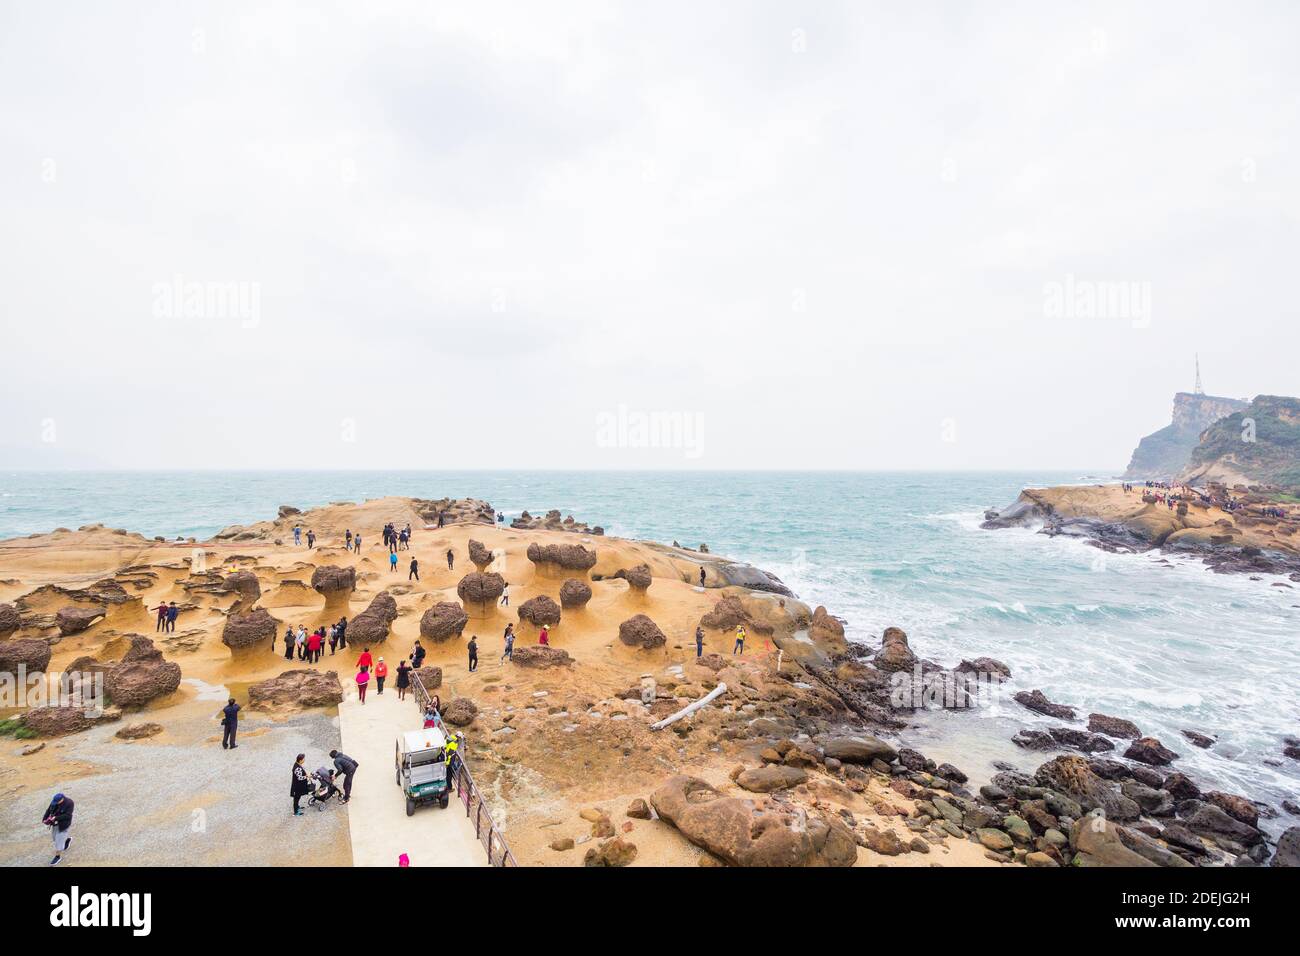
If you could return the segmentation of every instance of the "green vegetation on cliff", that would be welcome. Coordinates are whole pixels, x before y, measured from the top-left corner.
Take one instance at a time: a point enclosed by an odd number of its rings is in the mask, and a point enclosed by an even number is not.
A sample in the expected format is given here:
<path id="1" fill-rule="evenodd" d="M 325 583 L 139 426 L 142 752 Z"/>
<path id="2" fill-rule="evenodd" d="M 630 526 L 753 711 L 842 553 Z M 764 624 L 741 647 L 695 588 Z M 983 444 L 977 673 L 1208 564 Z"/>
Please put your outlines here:
<path id="1" fill-rule="evenodd" d="M 1247 403 L 1239 400 L 1196 393 L 1180 392 L 1175 395 L 1171 424 L 1143 438 L 1135 450 L 1125 474 L 1128 479 L 1169 480 L 1185 469 L 1204 429 L 1220 419 L 1247 407 Z"/>
<path id="2" fill-rule="evenodd" d="M 1244 480 L 1246 484 L 1273 485 L 1292 491 L 1300 489 L 1300 399 L 1276 396 L 1258 396 L 1245 408 L 1215 422 L 1204 432 L 1198 445 L 1192 450 L 1188 465 L 1179 477 L 1191 481 L 1223 481 L 1230 484 Z"/>

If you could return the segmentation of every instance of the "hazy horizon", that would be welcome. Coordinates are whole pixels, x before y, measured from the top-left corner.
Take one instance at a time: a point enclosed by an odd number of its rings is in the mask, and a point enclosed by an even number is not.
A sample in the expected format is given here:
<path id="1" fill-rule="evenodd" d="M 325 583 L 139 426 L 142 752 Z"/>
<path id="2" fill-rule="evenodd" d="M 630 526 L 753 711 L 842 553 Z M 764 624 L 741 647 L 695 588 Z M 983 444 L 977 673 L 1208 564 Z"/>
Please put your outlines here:
<path id="1" fill-rule="evenodd" d="M 1286 5 L 1082 3 L 1074 6 L 729 2 L 713 5 L 572 2 L 555 9 L 516 1 L 456 7 L 382 1 L 363 6 L 182 2 L 154 7 L 0 4 L 0 193 L 6 412 L 0 419 L 0 469 L 942 471 L 1074 470 L 1081 459 L 1121 472 L 1139 438 L 1168 424 L 1174 392 L 1192 390 L 1197 353 L 1208 394 L 1295 394 L 1300 328 L 1289 287 L 1300 193 L 1296 156 L 1299 9 Z"/>

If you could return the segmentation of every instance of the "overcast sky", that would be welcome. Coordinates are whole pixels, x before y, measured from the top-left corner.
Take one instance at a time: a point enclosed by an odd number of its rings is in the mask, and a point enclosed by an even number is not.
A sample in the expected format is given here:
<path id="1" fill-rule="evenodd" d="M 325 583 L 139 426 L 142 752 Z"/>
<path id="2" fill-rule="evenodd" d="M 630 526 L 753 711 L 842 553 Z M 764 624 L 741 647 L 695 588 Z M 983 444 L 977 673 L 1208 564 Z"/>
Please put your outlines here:
<path id="1" fill-rule="evenodd" d="M 1195 351 L 1211 393 L 1298 393 L 1297 250 L 1300 8 L 1288 3 L 613 3 L 0 3 L 0 9 L 0 271 L 3 317 L 0 464 L 19 467 L 436 468 L 1122 468 L 1139 436 L 1167 423 L 1173 392 L 1192 388 Z"/>

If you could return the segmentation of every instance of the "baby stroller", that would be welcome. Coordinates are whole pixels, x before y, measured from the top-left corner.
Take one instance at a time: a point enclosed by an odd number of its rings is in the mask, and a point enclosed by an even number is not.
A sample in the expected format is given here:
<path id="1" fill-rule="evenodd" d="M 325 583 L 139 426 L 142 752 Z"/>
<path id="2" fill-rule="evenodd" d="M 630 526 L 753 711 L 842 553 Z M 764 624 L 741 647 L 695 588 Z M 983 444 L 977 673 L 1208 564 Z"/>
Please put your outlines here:
<path id="1" fill-rule="evenodd" d="M 311 777 L 315 786 L 308 799 L 308 806 L 315 806 L 318 811 L 323 811 L 332 800 L 342 800 L 342 791 L 333 783 L 337 771 L 321 767 L 312 773 Z"/>

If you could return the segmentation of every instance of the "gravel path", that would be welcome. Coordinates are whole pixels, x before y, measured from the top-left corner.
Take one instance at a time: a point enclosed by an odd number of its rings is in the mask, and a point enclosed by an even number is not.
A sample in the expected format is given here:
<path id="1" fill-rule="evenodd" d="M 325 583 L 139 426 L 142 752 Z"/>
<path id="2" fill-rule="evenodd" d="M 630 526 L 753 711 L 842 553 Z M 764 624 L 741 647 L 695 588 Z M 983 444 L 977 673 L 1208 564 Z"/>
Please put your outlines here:
<path id="1" fill-rule="evenodd" d="M 70 780 L 60 787 L 76 802 L 71 845 L 65 865 L 242 865 L 265 866 L 306 865 L 351 866 L 347 808 L 334 803 L 321 812 L 309 808 L 297 819 L 291 814 L 290 771 L 296 754 L 306 753 L 309 770 L 328 763 L 328 750 L 339 746 L 338 718 L 321 712 L 304 713 L 276 722 L 252 715 L 241 721 L 238 749 L 223 752 L 210 707 L 202 707 L 187 715 L 168 712 L 165 736 L 130 742 L 114 739 L 114 733 L 130 721 L 106 725 L 76 737 L 63 754 L 67 760 L 95 766 L 97 774 Z M 51 856 L 49 830 L 38 822 L 52 793 L 43 791 L 17 794 L 0 809 L 0 865 L 42 865 Z"/>

